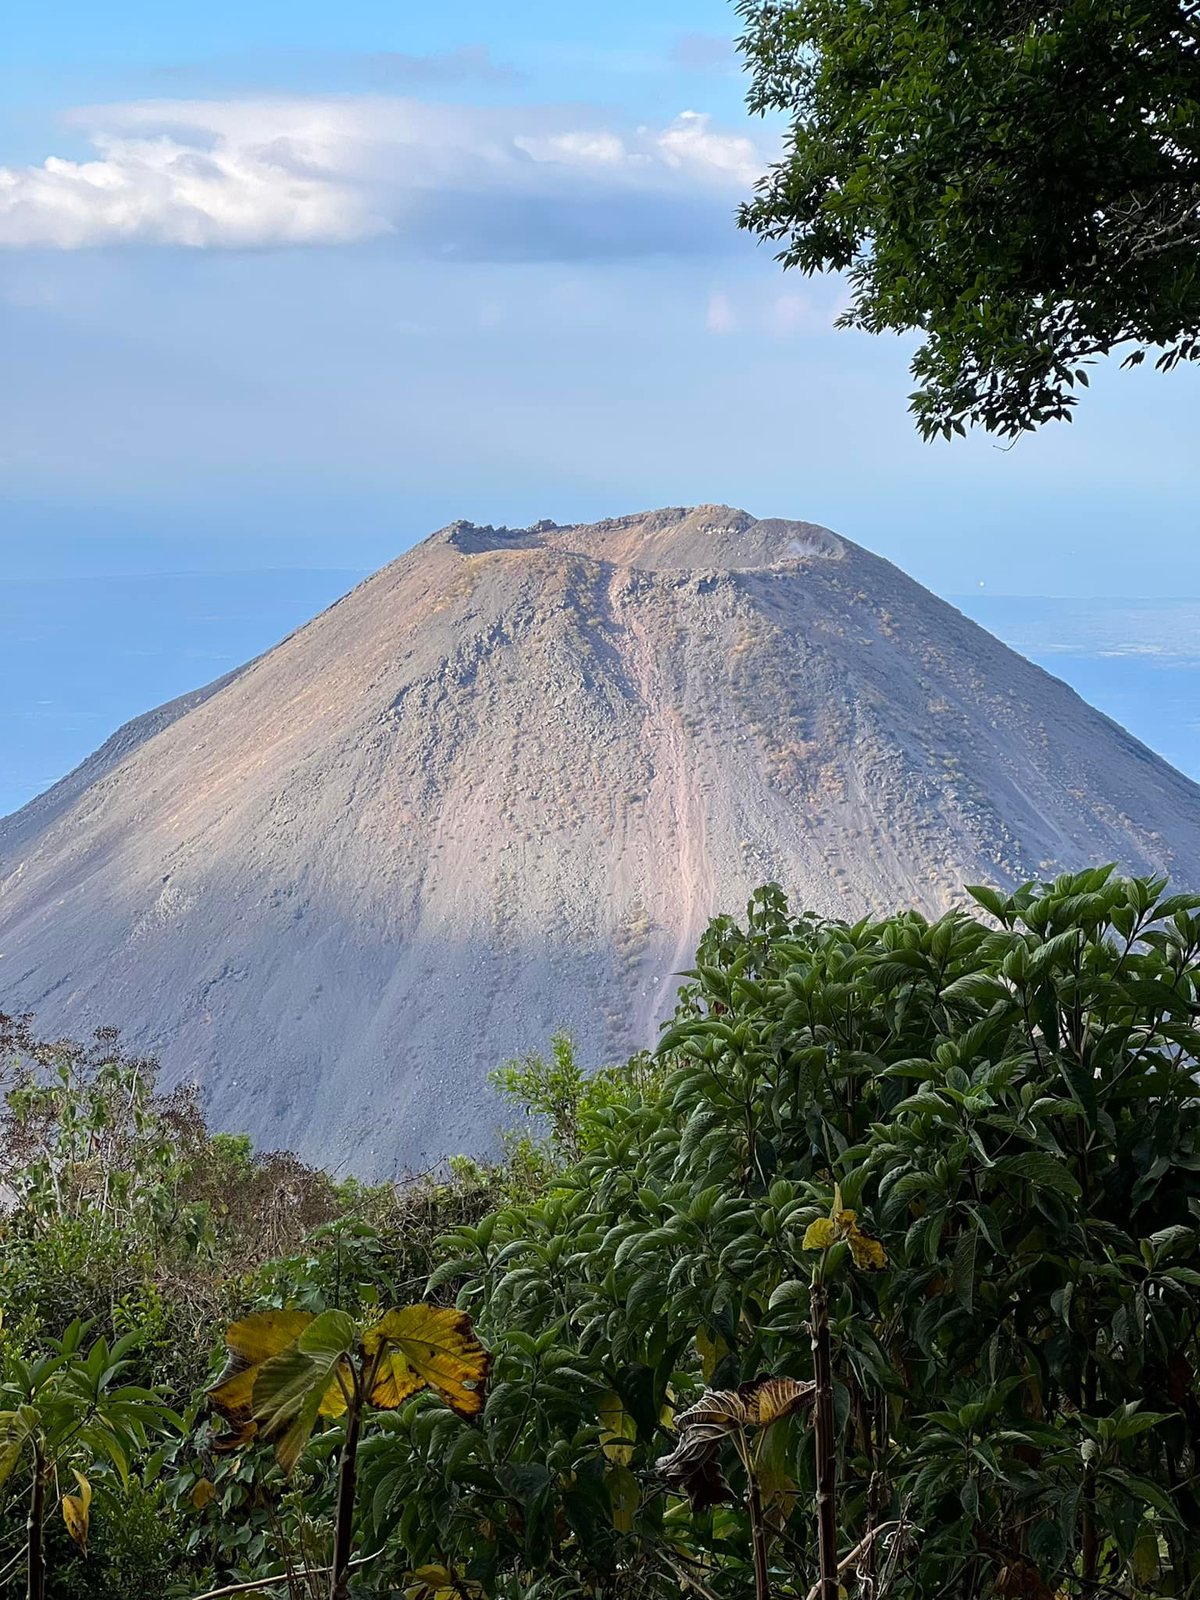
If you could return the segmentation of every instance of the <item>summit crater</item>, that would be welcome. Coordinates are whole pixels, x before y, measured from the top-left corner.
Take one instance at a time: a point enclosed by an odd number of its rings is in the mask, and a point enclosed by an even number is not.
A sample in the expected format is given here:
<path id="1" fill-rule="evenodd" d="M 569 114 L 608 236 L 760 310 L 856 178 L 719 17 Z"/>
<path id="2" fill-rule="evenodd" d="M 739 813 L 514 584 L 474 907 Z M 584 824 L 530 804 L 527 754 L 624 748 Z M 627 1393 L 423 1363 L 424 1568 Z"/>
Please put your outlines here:
<path id="1" fill-rule="evenodd" d="M 777 519 L 761 520 L 728 506 L 706 505 L 691 508 L 679 507 L 609 519 L 594 524 L 561 526 L 546 520 L 525 529 L 482 527 L 466 522 L 456 522 L 432 537 L 468 555 L 494 550 L 542 550 L 646 570 L 714 569 L 749 570 L 814 558 L 842 559 L 846 543 L 828 530 L 814 524 Z"/>

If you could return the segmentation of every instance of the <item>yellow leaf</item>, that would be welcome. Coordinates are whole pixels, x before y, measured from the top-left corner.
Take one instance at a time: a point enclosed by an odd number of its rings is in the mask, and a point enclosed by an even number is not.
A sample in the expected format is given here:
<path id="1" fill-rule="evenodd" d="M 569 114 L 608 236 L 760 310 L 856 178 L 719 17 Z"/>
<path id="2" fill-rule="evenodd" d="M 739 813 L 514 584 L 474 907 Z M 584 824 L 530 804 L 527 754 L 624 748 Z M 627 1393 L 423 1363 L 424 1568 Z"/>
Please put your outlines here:
<path id="1" fill-rule="evenodd" d="M 225 1340 L 230 1355 L 227 1366 L 208 1396 L 213 1408 L 233 1425 L 234 1432 L 215 1442 L 214 1449 L 225 1454 L 240 1447 L 259 1431 L 253 1415 L 253 1392 L 262 1366 L 291 1348 L 315 1319 L 313 1313 L 300 1310 L 273 1310 L 254 1314 L 231 1325 L 226 1331 Z M 329 1385 L 320 1402 L 318 1414 L 324 1417 L 337 1418 L 347 1410 L 342 1386 L 335 1378 Z M 346 1381 L 350 1382 L 347 1364 L 341 1363 L 341 1370 Z"/>
<path id="2" fill-rule="evenodd" d="M 765 1428 L 782 1418 L 813 1407 L 816 1386 L 813 1382 L 803 1381 L 787 1376 L 760 1378 L 755 1384 L 743 1386 L 740 1391 L 746 1403 L 749 1421 Z"/>
<path id="3" fill-rule="evenodd" d="M 820 1218 L 811 1223 L 807 1229 L 803 1241 L 803 1249 L 808 1250 L 825 1250 L 837 1241 L 838 1233 L 836 1223 L 830 1218 Z"/>
<path id="4" fill-rule="evenodd" d="M 728 1347 L 721 1337 L 712 1338 L 706 1327 L 702 1324 L 697 1330 L 695 1337 L 697 1351 L 701 1359 L 701 1372 L 705 1384 L 711 1382 L 713 1374 L 718 1363 L 728 1352 Z"/>
<path id="5" fill-rule="evenodd" d="M 605 1474 L 609 1493 L 612 1521 L 616 1532 L 631 1533 L 640 1500 L 640 1492 L 637 1480 L 625 1464 L 610 1468 Z"/>
<path id="6" fill-rule="evenodd" d="M 427 1387 L 426 1380 L 408 1364 L 401 1347 L 389 1345 L 379 1357 L 374 1384 L 369 1398 L 372 1405 L 384 1409 L 396 1409 L 409 1397 Z M 368 1352 L 369 1359 L 374 1352 Z"/>
<path id="7" fill-rule="evenodd" d="M 37 1414 L 31 1407 L 23 1406 L 15 1410 L 0 1412 L 0 1488 L 7 1481 L 27 1444 L 40 1427 L 40 1420 Z"/>
<path id="8" fill-rule="evenodd" d="M 229 1355 L 227 1367 L 207 1396 L 213 1407 L 237 1428 L 243 1428 L 252 1421 L 252 1394 L 260 1366 L 290 1347 L 313 1319 L 313 1313 L 296 1310 L 274 1310 L 254 1314 L 231 1325 L 226 1331 L 225 1340 Z"/>
<path id="9" fill-rule="evenodd" d="M 336 1418 L 341 1416 L 347 1411 L 346 1391 L 352 1389 L 353 1377 L 349 1362 L 341 1361 L 338 1369 L 342 1378 L 341 1384 L 335 1379 L 325 1392 L 318 1408 L 318 1415 L 327 1418 Z"/>
<path id="10" fill-rule="evenodd" d="M 620 1397 L 615 1391 L 609 1390 L 599 1401 L 598 1412 L 602 1427 L 601 1439 L 603 1451 L 608 1460 L 618 1465 L 627 1466 L 632 1458 L 636 1436 L 636 1424 L 624 1407 Z"/>
<path id="11" fill-rule="evenodd" d="M 355 1322 L 344 1310 L 326 1310 L 306 1325 L 293 1343 L 261 1364 L 253 1391 L 253 1415 L 259 1426 L 260 1435 L 276 1441 L 276 1458 L 289 1476 L 312 1434 L 318 1415 L 336 1413 L 338 1406 L 333 1391 L 339 1388 L 339 1376 L 360 1342 Z"/>
<path id="12" fill-rule="evenodd" d="M 443 1566 L 426 1565 L 412 1571 L 404 1590 L 405 1600 L 484 1600 L 485 1592 L 479 1582 L 457 1575 Z"/>
<path id="13" fill-rule="evenodd" d="M 203 1510 L 216 1498 L 217 1492 L 215 1485 L 207 1477 L 202 1477 L 196 1483 L 191 1494 L 191 1501 L 196 1510 Z"/>
<path id="14" fill-rule="evenodd" d="M 89 1482 L 77 1469 L 72 1469 L 80 1491 L 78 1495 L 63 1495 L 62 1500 L 62 1510 L 65 1523 L 71 1537 L 86 1555 L 90 1505 L 92 1497 L 92 1490 Z"/>
<path id="15" fill-rule="evenodd" d="M 364 1334 L 362 1343 L 368 1366 L 375 1361 L 375 1378 L 369 1398 L 373 1405 L 391 1410 L 410 1395 L 427 1386 L 435 1389 L 459 1413 L 470 1418 L 481 1411 L 492 1358 L 475 1337 L 469 1315 L 457 1310 L 420 1304 L 390 1311 Z"/>
<path id="16" fill-rule="evenodd" d="M 881 1242 L 871 1237 L 858 1228 L 856 1224 L 850 1226 L 849 1239 L 852 1255 L 856 1266 L 869 1270 L 884 1270 L 888 1264 L 886 1253 Z"/>

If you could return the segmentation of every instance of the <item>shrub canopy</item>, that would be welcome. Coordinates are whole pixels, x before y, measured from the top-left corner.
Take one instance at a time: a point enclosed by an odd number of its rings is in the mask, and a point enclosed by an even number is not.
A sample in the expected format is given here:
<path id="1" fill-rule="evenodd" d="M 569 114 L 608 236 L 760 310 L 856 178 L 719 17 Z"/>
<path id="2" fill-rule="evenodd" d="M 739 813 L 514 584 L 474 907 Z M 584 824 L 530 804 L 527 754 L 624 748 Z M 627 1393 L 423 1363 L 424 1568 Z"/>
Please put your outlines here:
<path id="1" fill-rule="evenodd" d="M 878 1547 L 865 1579 L 909 1595 L 1185 1593 L 1197 1575 L 1200 1273 L 1197 1030 L 1200 897 L 1163 898 L 1162 882 L 1117 880 L 1103 869 L 1009 895 L 973 890 L 987 917 L 954 912 L 933 923 L 914 913 L 852 925 L 793 916 L 776 888 L 755 895 L 745 926 L 715 921 L 662 1051 L 674 1068 L 662 1091 L 588 1113 L 587 1154 L 558 1178 L 547 1198 L 458 1230 L 433 1287 L 454 1283 L 495 1350 L 495 1383 L 480 1430 L 417 1403 L 366 1445 L 378 1541 L 403 1509 L 399 1532 L 413 1562 L 438 1558 L 484 1585 L 561 1593 L 648 1590 L 734 1597 L 752 1586 L 743 1476 L 735 1455 L 721 1463 L 734 1499 L 695 1511 L 666 1489 L 653 1464 L 673 1444 L 672 1419 L 707 1386 L 728 1391 L 765 1373 L 811 1378 L 808 1324 L 813 1258 L 803 1239 L 835 1198 L 886 1251 L 886 1270 L 856 1266 L 848 1241 L 829 1250 L 843 1551 L 851 1552 L 875 1523 L 900 1521 L 903 1534 Z M 772 1583 L 804 1596 L 816 1572 L 812 1430 L 795 1416 L 767 1435 Z"/>
<path id="2" fill-rule="evenodd" d="M 105 1045 L 92 1065 L 38 1049 L 10 1092 L 6 1176 L 21 1206 L 0 1224 L 9 1284 L 0 1358 L 18 1378 L 56 1320 L 85 1298 L 103 1333 L 139 1329 L 134 1355 L 179 1409 L 168 1442 L 129 1469 L 77 1462 L 97 1492 L 86 1558 L 56 1515 L 47 1525 L 54 1593 L 161 1600 L 168 1571 L 182 1593 L 276 1574 L 328 1567 L 348 1422 L 326 1410 L 285 1481 L 270 1442 L 236 1440 L 186 1384 L 221 1338 L 220 1305 L 252 1320 L 286 1307 L 307 1326 L 378 1322 L 382 1309 L 420 1291 L 469 1313 L 493 1359 L 482 1413 L 464 1418 L 429 1389 L 363 1421 L 353 1544 L 337 1543 L 354 1596 L 406 1592 L 411 1600 L 566 1600 L 574 1595 L 739 1600 L 753 1590 L 807 1600 L 817 1572 L 815 1421 L 836 1458 L 835 1541 L 846 1589 L 868 1600 L 1086 1600 L 1194 1593 L 1200 1573 L 1198 1048 L 1200 899 L 1101 869 L 1006 895 L 974 889 L 977 911 L 843 923 L 794 914 L 776 887 L 755 894 L 744 922 L 714 921 L 657 1056 L 585 1078 L 562 1039 L 501 1077 L 549 1122 L 550 1145 L 518 1144 L 501 1172 L 472 1168 L 398 1192 L 330 1190 L 339 1212 L 282 1260 L 248 1269 L 246 1240 L 224 1257 L 225 1219 L 193 1184 L 196 1161 L 252 1176 L 254 1162 L 138 1090 L 139 1072 Z M 14 1549 L 22 1538 L 29 1464 L 14 1459 L 0 1530 Z M 828 1326 L 833 1406 L 821 1404 L 810 1323 Z M 115 1263 L 110 1245 L 118 1234 L 136 1243 L 133 1262 Z M 157 1262 L 159 1276 L 136 1289 L 136 1263 Z"/>

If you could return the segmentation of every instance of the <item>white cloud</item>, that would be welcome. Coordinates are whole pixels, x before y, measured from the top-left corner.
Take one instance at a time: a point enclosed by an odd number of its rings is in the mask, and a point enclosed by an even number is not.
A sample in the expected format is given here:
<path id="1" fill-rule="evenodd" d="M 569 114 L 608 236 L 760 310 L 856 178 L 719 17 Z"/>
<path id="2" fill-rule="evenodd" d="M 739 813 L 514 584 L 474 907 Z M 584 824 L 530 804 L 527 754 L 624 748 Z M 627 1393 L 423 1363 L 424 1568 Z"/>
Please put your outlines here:
<path id="1" fill-rule="evenodd" d="M 96 138 L 98 159 L 82 163 L 49 157 L 41 167 L 17 171 L 0 168 L 0 244 L 69 248 L 117 242 L 146 242 L 190 246 L 251 246 L 354 240 L 387 230 L 389 224 L 372 210 L 368 197 L 333 179 L 306 172 L 280 148 L 247 149 L 224 145 L 205 152 L 165 138 L 150 140 Z"/>
<path id="2" fill-rule="evenodd" d="M 800 294 L 783 294 L 775 298 L 771 312 L 771 324 L 774 331 L 782 336 L 828 332 L 832 319 L 829 313 L 816 308 L 807 296 Z"/>
<path id="3" fill-rule="evenodd" d="M 0 167 L 0 245 L 72 249 L 121 242 L 204 248 L 343 243 L 389 234 L 410 238 L 424 249 L 487 251 L 484 228 L 499 232 L 505 253 L 517 252 L 530 205 L 545 207 L 553 234 L 553 208 L 578 208 L 584 200 L 596 210 L 589 228 L 602 244 L 603 206 L 613 206 L 614 249 L 621 248 L 622 206 L 636 219 L 634 248 L 649 249 L 656 229 L 666 249 L 678 220 L 665 213 L 654 223 L 647 214 L 648 201 L 711 207 L 713 190 L 737 191 L 748 186 L 766 163 L 749 137 L 714 130 L 708 115 L 687 111 L 664 129 L 619 130 L 547 107 L 457 107 L 389 97 L 289 97 L 215 101 L 155 101 L 73 112 L 68 121 L 85 133 L 95 155 L 82 161 L 50 156 L 39 166 Z M 465 246 L 461 226 L 473 206 L 476 214 Z M 719 211 L 727 227 L 727 199 Z"/>
<path id="4" fill-rule="evenodd" d="M 647 157 L 629 153 L 623 139 L 609 131 L 563 133 L 540 138 L 518 135 L 514 140 L 515 145 L 539 162 L 548 161 L 582 165 L 621 166 L 631 161 L 646 161 Z"/>
<path id="5" fill-rule="evenodd" d="M 763 160 L 752 140 L 744 135 L 713 132 L 711 115 L 686 110 L 658 137 L 657 145 L 668 165 L 712 178 L 730 179 L 739 185 L 750 186 L 764 169 Z"/>
<path id="6" fill-rule="evenodd" d="M 733 331 L 735 324 L 735 318 L 729 299 L 724 293 L 714 292 L 709 299 L 706 317 L 706 326 L 709 331 L 716 334 L 725 334 Z"/>

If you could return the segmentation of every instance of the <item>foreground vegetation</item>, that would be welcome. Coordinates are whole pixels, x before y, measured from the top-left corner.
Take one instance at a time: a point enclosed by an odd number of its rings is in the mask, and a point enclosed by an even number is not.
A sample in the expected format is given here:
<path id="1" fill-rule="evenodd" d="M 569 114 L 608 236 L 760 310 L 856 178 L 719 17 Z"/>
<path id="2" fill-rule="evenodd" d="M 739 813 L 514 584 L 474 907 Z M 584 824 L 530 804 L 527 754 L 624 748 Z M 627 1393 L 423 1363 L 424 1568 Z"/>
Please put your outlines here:
<path id="1" fill-rule="evenodd" d="M 112 1034 L 87 1047 L 43 1044 L 6 1022 L 2 1327 L 0 1586 L 56 1597 L 187 1597 L 242 1584 L 244 1594 L 482 1600 L 492 1596 L 864 1596 L 1185 1596 L 1200 1590 L 1200 1230 L 1200 1106 L 1196 1085 L 1200 899 L 1100 870 L 1006 896 L 976 889 L 979 914 L 835 924 L 792 913 L 773 887 L 754 896 L 744 925 L 714 921 L 656 1055 L 586 1078 L 565 1041 L 502 1072 L 501 1086 L 536 1112 L 539 1137 L 512 1141 L 497 1166 L 457 1161 L 443 1175 L 368 1190 L 206 1131 L 193 1095 L 156 1096 L 152 1064 L 127 1057 Z"/>

